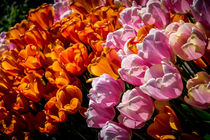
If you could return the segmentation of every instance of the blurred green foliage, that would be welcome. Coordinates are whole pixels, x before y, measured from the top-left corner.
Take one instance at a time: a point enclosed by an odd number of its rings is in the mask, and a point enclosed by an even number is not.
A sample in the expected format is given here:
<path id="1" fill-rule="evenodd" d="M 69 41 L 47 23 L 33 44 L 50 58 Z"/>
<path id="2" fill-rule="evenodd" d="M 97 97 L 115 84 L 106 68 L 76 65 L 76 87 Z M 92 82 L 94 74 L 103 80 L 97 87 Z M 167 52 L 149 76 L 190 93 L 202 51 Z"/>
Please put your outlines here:
<path id="1" fill-rule="evenodd" d="M 24 15 L 27 15 L 29 10 L 33 8 L 35 8 L 44 3 L 53 3 L 53 0 L 15 0 L 17 1 L 11 0 L 1 0 L 0 5 L 1 12 L 0 13 L 0 32 L 4 31 L 6 32 L 8 31 L 10 27 L 14 26 L 15 24 L 21 22 L 21 20 L 25 19 L 27 17 Z"/>

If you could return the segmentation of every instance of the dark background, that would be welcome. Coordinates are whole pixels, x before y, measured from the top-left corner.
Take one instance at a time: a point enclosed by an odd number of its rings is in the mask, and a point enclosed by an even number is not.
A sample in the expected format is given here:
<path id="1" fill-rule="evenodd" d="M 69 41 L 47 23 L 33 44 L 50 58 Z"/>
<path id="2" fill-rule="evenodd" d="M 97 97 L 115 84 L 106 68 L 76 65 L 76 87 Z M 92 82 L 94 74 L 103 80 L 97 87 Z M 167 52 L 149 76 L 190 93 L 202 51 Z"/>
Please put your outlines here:
<path id="1" fill-rule="evenodd" d="M 0 32 L 5 31 L 3 32 L 7 32 L 8 31 L 10 27 L 14 26 L 15 24 L 20 22 L 22 20 L 26 18 L 25 15 L 27 15 L 29 10 L 33 8 L 35 8 L 44 3 L 49 3 L 53 4 L 53 0 L 0 0 Z"/>

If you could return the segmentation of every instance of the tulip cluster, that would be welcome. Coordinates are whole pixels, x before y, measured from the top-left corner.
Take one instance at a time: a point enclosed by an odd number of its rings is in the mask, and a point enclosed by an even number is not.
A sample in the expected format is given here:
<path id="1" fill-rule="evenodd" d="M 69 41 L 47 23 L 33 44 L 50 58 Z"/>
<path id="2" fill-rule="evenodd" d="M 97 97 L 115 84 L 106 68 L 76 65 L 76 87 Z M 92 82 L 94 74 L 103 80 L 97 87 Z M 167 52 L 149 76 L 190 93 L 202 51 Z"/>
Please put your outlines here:
<path id="1" fill-rule="evenodd" d="M 161 140 L 170 139 L 202 139 L 203 136 L 208 137 L 210 97 L 210 38 L 210 1 L 205 0 L 91 0 L 55 0 L 53 5 L 44 4 L 37 8 L 29 11 L 27 18 L 13 27 L 6 33 L 0 33 L 0 131 L 6 138 L 19 139 L 23 138 L 30 139 L 38 132 L 48 134 L 55 134 L 59 131 L 58 126 L 62 123 L 66 123 L 73 114 L 80 113 L 86 120 L 87 129 L 96 128 L 99 140 L 108 140 L 113 139 L 126 140 L 138 138 L 143 139 L 157 139 Z M 193 126 L 186 129 L 186 125 Z M 195 122 L 190 125 L 189 121 Z"/>
<path id="2" fill-rule="evenodd" d="M 204 16 L 208 17 L 210 13 L 208 9 L 210 3 L 204 0 L 179 0 L 175 1 L 169 0 L 149 0 L 141 1 L 135 0 L 131 1 L 118 0 L 114 1 L 117 6 L 126 6 L 120 14 L 119 21 L 123 27 L 108 34 L 106 41 L 103 45 L 103 50 L 102 55 L 92 60 L 88 67 L 88 71 L 92 74 L 99 77 L 93 79 L 92 86 L 89 93 L 89 107 L 86 113 L 88 127 L 101 128 L 97 139 L 109 140 L 110 139 L 131 139 L 133 130 L 133 135 L 137 135 L 135 129 L 147 128 L 147 133 L 155 139 L 201 139 L 200 135 L 192 130 L 188 134 L 182 130 L 180 121 L 173 109 L 180 111 L 176 102 L 178 102 L 182 105 L 191 109 L 209 109 L 210 98 L 209 61 L 209 21 Z M 186 117 L 183 112 L 181 115 Z M 153 119 L 153 123 L 149 122 Z M 109 53 L 111 51 L 116 53 Z"/>
<path id="3" fill-rule="evenodd" d="M 13 27 L 6 33 L 1 33 L 0 52 L 0 131 L 8 138 L 19 139 L 24 137 L 31 138 L 34 134 L 38 132 L 50 134 L 55 134 L 58 130 L 59 123 L 63 123 L 68 120 L 68 116 L 79 112 L 83 115 L 85 108 L 81 106 L 84 96 L 82 92 L 84 87 L 81 81 L 85 79 L 85 74 L 90 61 L 95 57 L 101 55 L 102 50 L 102 43 L 105 42 L 107 34 L 121 27 L 118 20 L 119 13 L 124 7 L 118 7 L 108 2 L 101 3 L 100 1 L 77 1 L 73 2 L 58 0 L 52 5 L 44 4 L 37 8 L 29 11 L 27 18 Z"/>

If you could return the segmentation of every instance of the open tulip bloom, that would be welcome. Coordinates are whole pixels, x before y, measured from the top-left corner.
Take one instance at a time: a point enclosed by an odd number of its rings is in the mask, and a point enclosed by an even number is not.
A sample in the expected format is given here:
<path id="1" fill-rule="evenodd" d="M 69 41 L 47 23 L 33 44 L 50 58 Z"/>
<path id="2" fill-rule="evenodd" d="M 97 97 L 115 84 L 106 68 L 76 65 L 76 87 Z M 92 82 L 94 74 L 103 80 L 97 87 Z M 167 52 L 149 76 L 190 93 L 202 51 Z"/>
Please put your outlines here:
<path id="1" fill-rule="evenodd" d="M 156 140 L 188 139 L 192 140 L 210 139 L 210 54 L 210 0 L 95 0 L 55 0 L 53 4 L 43 4 L 35 9 L 31 9 L 24 20 L 9 29 L 9 31 L 0 33 L 0 139 L 71 139 L 75 137 L 79 139 L 90 140 L 94 139 L 105 140 L 158 139 Z"/>

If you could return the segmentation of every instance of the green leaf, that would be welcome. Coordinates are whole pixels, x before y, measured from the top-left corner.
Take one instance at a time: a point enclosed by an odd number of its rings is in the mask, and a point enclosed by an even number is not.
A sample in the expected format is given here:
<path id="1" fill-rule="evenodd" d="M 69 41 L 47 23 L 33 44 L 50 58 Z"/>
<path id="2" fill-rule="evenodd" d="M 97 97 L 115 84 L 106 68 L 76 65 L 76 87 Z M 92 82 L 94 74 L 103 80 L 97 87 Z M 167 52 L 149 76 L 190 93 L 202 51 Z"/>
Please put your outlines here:
<path id="1" fill-rule="evenodd" d="M 202 119 L 202 121 L 209 123 L 210 121 L 210 113 L 206 112 L 208 111 L 198 109 L 191 106 L 190 108 L 186 105 L 185 104 L 181 104 L 182 107 L 189 113 L 194 116 L 193 113 L 193 112 Z"/>
<path id="2" fill-rule="evenodd" d="M 206 134 L 203 138 L 205 139 L 203 140 L 210 140 L 210 134 Z"/>

